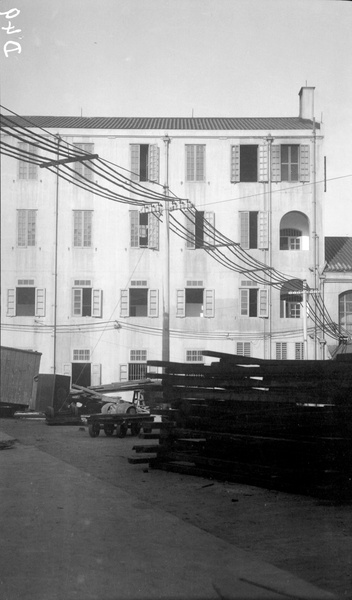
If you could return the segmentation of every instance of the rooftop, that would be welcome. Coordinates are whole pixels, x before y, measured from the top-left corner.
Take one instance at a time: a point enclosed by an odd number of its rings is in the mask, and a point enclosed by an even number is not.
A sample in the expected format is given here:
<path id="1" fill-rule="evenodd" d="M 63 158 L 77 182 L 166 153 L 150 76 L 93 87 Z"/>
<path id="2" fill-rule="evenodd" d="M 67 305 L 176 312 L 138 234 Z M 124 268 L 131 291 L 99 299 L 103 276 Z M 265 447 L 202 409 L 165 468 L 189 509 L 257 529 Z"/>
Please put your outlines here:
<path id="1" fill-rule="evenodd" d="M 352 271 L 352 237 L 325 237 L 325 257 L 326 265 L 324 270 L 327 272 L 341 272 Z"/>
<path id="2" fill-rule="evenodd" d="M 138 129 L 147 130 L 196 130 L 200 131 L 211 130 L 223 131 L 236 130 L 313 130 L 313 121 L 296 117 L 250 118 L 216 117 L 193 117 L 189 118 L 175 117 L 92 117 L 42 116 L 14 116 L 4 115 L 14 126 L 29 127 L 75 129 L 113 129 L 134 130 Z M 320 124 L 316 122 L 316 128 L 320 129 Z"/>

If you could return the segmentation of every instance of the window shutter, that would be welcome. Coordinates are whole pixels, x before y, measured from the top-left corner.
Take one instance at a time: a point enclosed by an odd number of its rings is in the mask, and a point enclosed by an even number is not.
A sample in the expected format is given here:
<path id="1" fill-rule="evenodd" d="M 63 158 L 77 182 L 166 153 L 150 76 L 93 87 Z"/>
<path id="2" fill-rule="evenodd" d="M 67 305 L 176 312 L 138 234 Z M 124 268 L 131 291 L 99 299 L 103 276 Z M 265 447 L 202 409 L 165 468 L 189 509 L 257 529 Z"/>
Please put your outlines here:
<path id="1" fill-rule="evenodd" d="M 206 318 L 213 318 L 215 315 L 215 290 L 213 289 L 205 289 L 204 294 L 204 303 L 203 316 Z"/>
<path id="2" fill-rule="evenodd" d="M 269 246 L 268 223 L 268 211 L 259 211 L 258 218 L 258 248 L 263 249 L 267 249 Z"/>
<path id="3" fill-rule="evenodd" d="M 266 289 L 260 289 L 259 292 L 259 317 L 265 318 L 268 317 L 268 290 Z"/>
<path id="4" fill-rule="evenodd" d="M 79 289 L 73 289 L 73 294 L 72 298 L 73 308 L 72 313 L 73 311 L 73 316 L 81 316 L 82 314 L 82 302 L 83 292 L 81 288 L 77 288 Z"/>
<path id="5" fill-rule="evenodd" d="M 310 166 L 309 162 L 310 158 L 310 150 L 309 145 L 301 145 L 300 148 L 300 181 L 305 182 L 309 182 L 310 180 Z"/>
<path id="6" fill-rule="evenodd" d="M 281 179 L 281 149 L 280 145 L 272 145 L 271 152 L 271 178 L 273 182 L 279 182 Z"/>
<path id="7" fill-rule="evenodd" d="M 180 289 L 176 291 L 177 296 L 176 299 L 176 317 L 185 317 L 185 289 Z"/>
<path id="8" fill-rule="evenodd" d="M 269 178 L 268 161 L 268 147 L 269 146 L 261 144 L 263 145 L 259 145 L 259 168 L 258 181 L 263 182 L 267 182 Z"/>
<path id="9" fill-rule="evenodd" d="M 186 181 L 194 181 L 195 179 L 195 146 L 191 145 L 186 145 Z"/>
<path id="10" fill-rule="evenodd" d="M 156 215 L 152 214 L 149 214 L 148 223 L 148 247 L 155 250 L 159 250 L 159 220 Z"/>
<path id="11" fill-rule="evenodd" d="M 251 343 L 249 342 L 237 342 L 237 355 L 239 355 L 249 357 L 251 356 Z"/>
<path id="12" fill-rule="evenodd" d="M 139 181 L 140 177 L 140 145 L 136 144 L 131 144 L 130 148 L 131 150 L 131 179 L 134 181 Z"/>
<path id="13" fill-rule="evenodd" d="M 237 145 L 231 147 L 231 183 L 235 183 L 240 181 L 240 147 L 241 146 Z"/>
<path id="14" fill-rule="evenodd" d="M 187 248 L 195 248 L 195 215 L 189 211 L 187 211 L 186 214 L 186 225 L 187 233 L 186 244 Z"/>
<path id="15" fill-rule="evenodd" d="M 97 318 L 102 317 L 102 290 L 98 289 L 93 289 L 92 294 L 92 316 Z"/>
<path id="16" fill-rule="evenodd" d="M 215 226 L 215 213 L 213 212 L 205 212 L 204 217 L 204 244 L 209 245 L 214 245 L 215 241 L 215 231 L 212 230 Z"/>
<path id="17" fill-rule="evenodd" d="M 120 301 L 120 316 L 123 317 L 128 317 L 129 315 L 129 290 L 121 290 Z"/>
<path id="18" fill-rule="evenodd" d="M 159 315 L 159 301 L 158 290 L 155 290 L 151 289 L 149 290 L 148 291 L 148 316 L 151 317 L 158 317 Z"/>
<path id="19" fill-rule="evenodd" d="M 249 249 L 249 212 L 241 212 L 239 213 L 240 219 L 240 244 L 243 249 Z"/>
<path id="20" fill-rule="evenodd" d="M 155 144 L 149 146 L 149 157 L 148 174 L 148 178 L 150 181 L 159 182 L 159 175 L 160 151 L 159 147 Z"/>
<path id="21" fill-rule="evenodd" d="M 128 365 L 126 364 L 120 364 L 120 381 L 127 381 L 128 379 Z"/>
<path id="22" fill-rule="evenodd" d="M 198 181 L 204 181 L 205 179 L 205 145 L 199 145 L 199 144 L 195 146 L 196 152 L 196 167 L 195 180 Z"/>
<path id="23" fill-rule="evenodd" d="M 72 370 L 71 363 L 67 363 L 63 365 L 63 374 L 67 376 L 71 377 L 72 373 Z"/>
<path id="24" fill-rule="evenodd" d="M 101 385 L 101 364 L 92 364 L 91 381 L 91 385 L 93 386 L 97 386 Z"/>
<path id="25" fill-rule="evenodd" d="M 8 289 L 7 294 L 7 316 L 15 316 L 16 312 L 15 310 L 16 300 L 16 293 L 15 289 Z"/>
<path id="26" fill-rule="evenodd" d="M 42 288 L 38 288 L 36 289 L 35 300 L 35 316 L 41 317 L 45 316 L 46 300 L 46 290 Z"/>
<path id="27" fill-rule="evenodd" d="M 130 235 L 131 247 L 139 247 L 139 211 L 135 210 L 131 210 L 130 213 Z"/>
<path id="28" fill-rule="evenodd" d="M 241 316 L 248 316 L 249 314 L 249 289 L 241 289 L 240 292 L 240 312 Z"/>

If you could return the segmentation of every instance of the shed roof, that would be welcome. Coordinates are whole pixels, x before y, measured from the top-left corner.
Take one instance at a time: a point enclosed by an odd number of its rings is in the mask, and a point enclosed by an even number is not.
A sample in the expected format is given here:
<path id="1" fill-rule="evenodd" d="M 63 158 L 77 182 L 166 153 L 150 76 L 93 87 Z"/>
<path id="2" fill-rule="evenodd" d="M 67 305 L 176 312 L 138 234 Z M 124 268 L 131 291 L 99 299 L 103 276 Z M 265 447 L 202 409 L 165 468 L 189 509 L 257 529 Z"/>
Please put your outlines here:
<path id="1" fill-rule="evenodd" d="M 107 129 L 140 130 L 195 130 L 199 131 L 216 130 L 220 131 L 237 130 L 313 130 L 313 121 L 296 117 L 251 118 L 201 117 L 184 118 L 180 117 L 92 117 L 44 116 L 6 116 L 15 126 L 28 127 L 34 126 L 44 128 Z M 316 128 L 320 129 L 320 124 L 316 123 Z"/>
<path id="2" fill-rule="evenodd" d="M 328 272 L 339 272 L 352 271 L 352 237 L 325 237 L 325 258 L 326 264 L 324 270 Z"/>

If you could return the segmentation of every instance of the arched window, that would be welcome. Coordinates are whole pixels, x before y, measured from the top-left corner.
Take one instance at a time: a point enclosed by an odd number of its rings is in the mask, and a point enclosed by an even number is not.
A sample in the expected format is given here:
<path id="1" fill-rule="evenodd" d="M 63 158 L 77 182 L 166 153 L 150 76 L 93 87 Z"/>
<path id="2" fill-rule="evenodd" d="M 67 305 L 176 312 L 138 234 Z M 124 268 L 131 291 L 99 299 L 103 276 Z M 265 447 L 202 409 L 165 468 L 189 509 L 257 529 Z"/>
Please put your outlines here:
<path id="1" fill-rule="evenodd" d="M 297 211 L 291 211 L 283 216 L 280 223 L 280 250 L 309 250 L 309 222 L 306 215 Z"/>
<path id="2" fill-rule="evenodd" d="M 340 327 L 352 335 L 352 290 L 350 290 L 339 295 L 339 323 Z"/>

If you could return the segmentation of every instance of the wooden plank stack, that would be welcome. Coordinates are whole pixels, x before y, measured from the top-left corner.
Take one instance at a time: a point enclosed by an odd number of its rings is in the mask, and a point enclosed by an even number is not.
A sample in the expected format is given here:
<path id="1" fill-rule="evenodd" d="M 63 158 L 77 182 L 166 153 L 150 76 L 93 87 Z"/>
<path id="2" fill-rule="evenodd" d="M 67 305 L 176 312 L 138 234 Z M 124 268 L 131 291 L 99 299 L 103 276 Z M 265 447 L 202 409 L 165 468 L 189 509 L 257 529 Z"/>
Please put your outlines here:
<path id="1" fill-rule="evenodd" d="M 218 359 L 209 366 L 197 364 L 148 361 L 149 377 L 161 379 L 164 403 L 170 407 L 168 411 L 176 425 L 161 432 L 157 455 L 151 462 L 152 467 L 235 481 L 317 495 L 326 494 L 347 498 L 352 492 L 352 354 L 345 354 L 332 361 L 281 361 L 257 359 L 206 351 L 206 355 Z M 152 367 L 163 367 L 163 373 L 151 372 Z"/>

